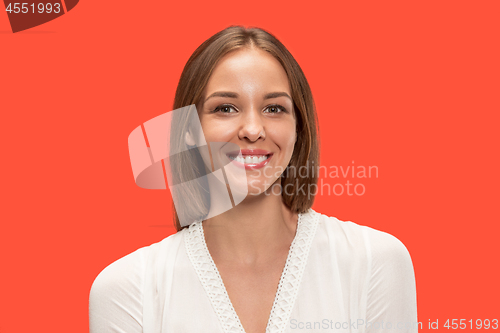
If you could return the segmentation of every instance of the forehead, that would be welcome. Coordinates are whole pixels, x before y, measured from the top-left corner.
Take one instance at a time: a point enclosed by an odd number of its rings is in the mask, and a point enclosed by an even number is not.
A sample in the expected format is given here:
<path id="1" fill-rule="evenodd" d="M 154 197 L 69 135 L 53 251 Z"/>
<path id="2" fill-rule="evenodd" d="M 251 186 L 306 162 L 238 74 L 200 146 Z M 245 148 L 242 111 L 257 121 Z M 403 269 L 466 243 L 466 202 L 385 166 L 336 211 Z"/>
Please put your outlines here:
<path id="1" fill-rule="evenodd" d="M 290 88 L 288 78 L 284 69 L 278 60 L 266 51 L 255 48 L 243 48 L 229 53 L 220 59 L 213 71 L 205 89 L 205 96 L 219 90 L 229 91 L 233 91 L 244 94 L 245 93 L 265 94 L 270 92 L 283 91 L 290 93 Z"/>

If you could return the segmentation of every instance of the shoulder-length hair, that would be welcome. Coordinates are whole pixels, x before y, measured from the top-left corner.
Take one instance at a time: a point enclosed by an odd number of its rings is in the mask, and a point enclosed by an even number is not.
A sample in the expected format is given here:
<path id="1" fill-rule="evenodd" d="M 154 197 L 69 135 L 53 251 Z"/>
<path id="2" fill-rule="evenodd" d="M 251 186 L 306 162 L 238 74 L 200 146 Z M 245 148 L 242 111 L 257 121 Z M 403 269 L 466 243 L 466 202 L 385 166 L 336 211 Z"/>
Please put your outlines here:
<path id="1" fill-rule="evenodd" d="M 289 165 L 281 177 L 282 195 L 283 202 L 294 212 L 301 213 L 306 211 L 312 206 L 316 192 L 311 193 L 311 187 L 317 189 L 317 173 L 313 170 L 319 166 L 319 146 L 317 122 L 317 117 L 311 89 L 303 72 L 298 64 L 291 54 L 279 40 L 267 31 L 259 28 L 246 28 L 239 26 L 231 26 L 217 33 L 205 41 L 196 49 L 187 62 L 180 77 L 175 96 L 173 110 L 192 105 L 200 105 L 202 93 L 218 61 L 229 52 L 246 47 L 255 47 L 268 52 L 279 61 L 285 70 L 290 84 L 296 119 L 297 138 Z M 208 214 L 209 202 L 203 201 L 203 195 L 196 193 L 184 193 L 185 198 L 190 198 L 196 202 L 192 208 L 196 215 Z M 184 163 L 178 160 L 171 166 L 173 170 L 182 170 L 192 174 L 186 176 L 186 179 L 195 179 L 200 170 L 190 170 L 182 167 Z M 186 111 L 186 115 L 172 121 L 182 127 L 190 116 Z M 177 231 L 183 230 L 177 214 L 174 206 L 175 227 Z M 171 136 L 171 140 L 182 146 L 183 140 L 177 134 L 176 138 Z M 301 176 L 305 173 L 306 177 Z"/>

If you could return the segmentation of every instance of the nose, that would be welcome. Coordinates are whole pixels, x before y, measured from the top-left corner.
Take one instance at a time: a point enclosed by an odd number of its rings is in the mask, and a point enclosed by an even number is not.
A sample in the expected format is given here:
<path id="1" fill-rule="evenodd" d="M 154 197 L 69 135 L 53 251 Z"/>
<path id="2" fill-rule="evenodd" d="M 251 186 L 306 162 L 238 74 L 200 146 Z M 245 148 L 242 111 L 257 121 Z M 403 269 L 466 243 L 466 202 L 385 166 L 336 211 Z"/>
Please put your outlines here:
<path id="1" fill-rule="evenodd" d="M 245 112 L 244 117 L 241 117 L 240 129 L 238 135 L 240 140 L 247 140 L 251 142 L 255 142 L 260 139 L 264 140 L 266 135 L 265 132 L 263 120 L 260 115 L 259 110 L 252 110 Z"/>

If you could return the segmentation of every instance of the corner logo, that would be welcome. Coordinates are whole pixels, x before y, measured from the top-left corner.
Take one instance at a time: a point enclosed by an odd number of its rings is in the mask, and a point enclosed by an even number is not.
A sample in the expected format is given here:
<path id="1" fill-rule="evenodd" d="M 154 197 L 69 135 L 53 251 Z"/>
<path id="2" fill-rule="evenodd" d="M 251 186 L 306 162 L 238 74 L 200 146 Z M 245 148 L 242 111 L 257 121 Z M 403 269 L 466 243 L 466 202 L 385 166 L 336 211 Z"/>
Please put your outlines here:
<path id="1" fill-rule="evenodd" d="M 63 0 L 55 1 L 51 0 L 31 2 L 17 2 L 4 0 L 5 7 L 13 33 L 14 33 L 28 29 L 41 25 L 65 14 L 74 8 L 78 4 L 79 0 Z"/>

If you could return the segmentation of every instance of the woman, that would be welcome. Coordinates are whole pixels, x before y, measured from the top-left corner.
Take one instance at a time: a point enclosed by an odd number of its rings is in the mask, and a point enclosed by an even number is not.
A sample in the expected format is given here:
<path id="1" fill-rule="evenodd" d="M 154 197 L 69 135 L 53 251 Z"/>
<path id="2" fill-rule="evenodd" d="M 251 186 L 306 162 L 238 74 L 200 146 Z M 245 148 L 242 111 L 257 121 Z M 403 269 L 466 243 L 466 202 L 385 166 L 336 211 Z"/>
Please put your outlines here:
<path id="1" fill-rule="evenodd" d="M 411 259 L 404 245 L 393 236 L 373 229 L 319 214 L 311 209 L 314 195 L 306 191 L 318 180 L 311 168 L 318 163 L 318 140 L 316 136 L 316 118 L 311 91 L 303 72 L 287 49 L 271 34 L 256 28 L 229 27 L 208 39 L 193 53 L 182 73 L 174 101 L 174 110 L 195 104 L 203 135 L 186 127 L 186 135 L 173 135 L 171 141 L 191 147 L 201 147 L 208 142 L 208 154 L 200 153 L 207 168 L 214 172 L 215 155 L 230 158 L 229 164 L 245 170 L 245 200 L 214 212 L 214 207 L 222 206 L 213 195 L 207 200 L 195 200 L 202 219 L 176 217 L 177 233 L 156 244 L 140 249 L 113 263 L 100 273 L 93 285 L 90 296 L 90 329 L 92 333 L 107 332 L 243 332 L 251 333 L 342 330 L 348 332 L 371 332 L 395 329 L 405 332 L 416 332 L 416 307 L 415 284 Z M 221 154 L 209 142 L 225 142 L 241 148 L 237 152 Z M 311 169 L 304 178 L 295 171 L 301 166 Z M 170 162 L 173 173 L 181 165 L 173 158 Z M 238 192 L 242 187 L 228 187 L 229 195 Z M 226 184 L 231 184 L 231 172 L 226 172 Z"/>

